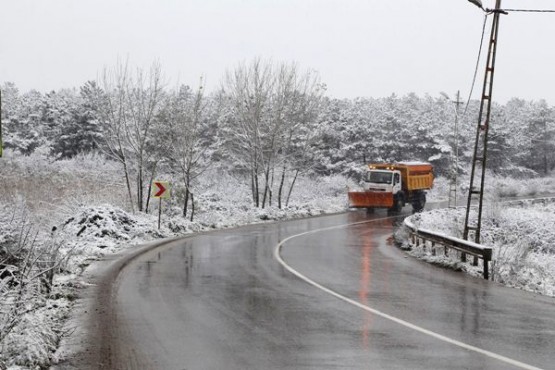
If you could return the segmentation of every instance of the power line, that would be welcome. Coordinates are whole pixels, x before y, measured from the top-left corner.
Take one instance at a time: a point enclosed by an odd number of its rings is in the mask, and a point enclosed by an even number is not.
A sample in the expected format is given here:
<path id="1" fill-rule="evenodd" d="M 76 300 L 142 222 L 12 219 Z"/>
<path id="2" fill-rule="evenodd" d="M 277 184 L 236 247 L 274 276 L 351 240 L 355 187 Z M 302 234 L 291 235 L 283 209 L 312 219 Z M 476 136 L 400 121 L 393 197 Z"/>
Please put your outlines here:
<path id="1" fill-rule="evenodd" d="M 479 67 L 485 34 L 486 25 L 487 21 L 487 17 L 495 12 L 494 10 L 490 9 L 483 9 L 486 14 L 485 14 L 481 37 L 480 45 L 472 83 L 468 98 L 464 109 L 463 116 L 465 116 L 471 99 L 476 80 Z M 555 10 L 547 9 L 498 9 L 497 12 L 518 12 L 541 13 L 555 13 Z"/>
<path id="2" fill-rule="evenodd" d="M 510 12 L 523 12 L 542 13 L 555 13 L 555 10 L 545 9 L 502 9 L 503 11 Z"/>
<path id="3" fill-rule="evenodd" d="M 484 20 L 483 24 L 480 44 L 474 74 L 472 83 L 468 98 L 465 107 L 463 114 L 463 118 L 465 116 L 471 99 L 476 80 L 480 62 L 482 49 L 483 49 L 483 43 L 485 35 L 485 31 L 486 27 L 488 14 L 484 15 Z"/>

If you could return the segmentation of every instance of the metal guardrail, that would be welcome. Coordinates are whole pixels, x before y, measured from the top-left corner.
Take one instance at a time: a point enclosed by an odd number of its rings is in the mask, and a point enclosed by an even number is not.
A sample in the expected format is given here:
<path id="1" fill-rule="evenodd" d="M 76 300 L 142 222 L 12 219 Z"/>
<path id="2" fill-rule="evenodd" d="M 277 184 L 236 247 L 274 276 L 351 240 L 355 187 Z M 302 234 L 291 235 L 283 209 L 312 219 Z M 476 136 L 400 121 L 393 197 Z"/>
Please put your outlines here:
<path id="1" fill-rule="evenodd" d="M 477 258 L 482 258 L 484 267 L 483 272 L 484 279 L 489 279 L 489 263 L 492 259 L 492 248 L 488 247 L 462 239 L 449 236 L 437 233 L 430 230 L 418 228 L 409 220 L 410 217 L 405 219 L 404 223 L 410 233 L 412 243 L 418 245 L 423 241 L 425 249 L 427 241 L 431 242 L 432 254 L 436 254 L 435 250 L 436 244 L 443 246 L 445 255 L 448 255 L 448 249 L 454 249 L 461 252 L 461 261 L 466 263 L 466 254 L 474 255 L 474 265 L 477 265 Z M 524 206 L 527 204 L 541 204 L 546 205 L 551 203 L 555 203 L 555 197 L 549 195 L 544 197 L 531 199 L 517 199 L 502 202 L 512 206 Z"/>
<path id="2" fill-rule="evenodd" d="M 545 197 L 529 199 L 517 199 L 513 200 L 505 201 L 502 203 L 512 206 L 523 206 L 527 204 L 528 203 L 533 205 L 538 204 L 547 205 L 553 203 L 555 203 L 555 197 L 551 196 L 545 196 Z"/>
<path id="3" fill-rule="evenodd" d="M 485 280 L 489 279 L 489 263 L 492 259 L 492 248 L 462 239 L 440 234 L 429 230 L 418 228 L 406 218 L 404 224 L 410 232 L 411 240 L 413 244 L 418 245 L 422 242 L 425 249 L 428 240 L 431 244 L 432 254 L 436 254 L 436 244 L 443 246 L 445 255 L 448 255 L 448 249 L 453 249 L 462 252 L 461 257 L 461 262 L 466 262 L 466 255 L 469 254 L 475 257 L 475 264 L 477 264 L 477 258 L 481 258 L 483 261 L 483 276 Z"/>

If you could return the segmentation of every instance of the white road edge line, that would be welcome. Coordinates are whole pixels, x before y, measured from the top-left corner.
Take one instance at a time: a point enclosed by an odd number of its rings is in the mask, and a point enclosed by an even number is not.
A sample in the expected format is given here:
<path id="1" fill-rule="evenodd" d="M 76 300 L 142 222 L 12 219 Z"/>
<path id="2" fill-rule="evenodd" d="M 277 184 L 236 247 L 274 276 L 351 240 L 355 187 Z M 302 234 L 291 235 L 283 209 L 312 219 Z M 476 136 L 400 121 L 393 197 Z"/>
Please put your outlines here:
<path id="1" fill-rule="evenodd" d="M 313 230 L 290 236 L 277 244 L 274 250 L 274 257 L 284 268 L 294 275 L 315 287 L 335 297 L 364 310 L 396 323 L 424 334 L 454 345 L 498 360 L 523 369 L 534 370 L 541 370 L 541 368 L 535 367 L 483 349 L 461 342 L 429 330 L 385 313 L 342 295 L 312 280 L 291 267 L 281 257 L 280 252 L 283 245 L 292 239 L 311 234 L 329 230 L 361 224 L 386 220 L 395 217 L 385 217 L 382 218 L 340 225 Z"/>

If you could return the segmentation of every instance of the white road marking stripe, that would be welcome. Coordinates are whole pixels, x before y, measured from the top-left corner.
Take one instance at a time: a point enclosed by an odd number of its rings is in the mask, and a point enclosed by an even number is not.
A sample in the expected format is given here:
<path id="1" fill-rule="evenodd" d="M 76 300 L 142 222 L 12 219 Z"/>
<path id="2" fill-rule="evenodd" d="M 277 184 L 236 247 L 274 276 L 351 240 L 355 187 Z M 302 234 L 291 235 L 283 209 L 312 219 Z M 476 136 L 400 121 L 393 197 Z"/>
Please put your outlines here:
<path id="1" fill-rule="evenodd" d="M 356 301 L 340 294 L 312 280 L 291 267 L 282 259 L 280 253 L 282 246 L 290 240 L 302 236 L 319 232 L 361 224 L 385 220 L 395 217 L 387 217 L 377 219 L 352 223 L 313 230 L 290 236 L 277 244 L 274 250 L 274 257 L 283 267 L 294 275 L 317 288 L 335 297 L 364 310 L 419 332 L 470 351 L 476 352 L 523 369 L 536 370 L 541 370 L 541 369 L 480 348 L 461 342 L 429 330 L 390 315 Z"/>

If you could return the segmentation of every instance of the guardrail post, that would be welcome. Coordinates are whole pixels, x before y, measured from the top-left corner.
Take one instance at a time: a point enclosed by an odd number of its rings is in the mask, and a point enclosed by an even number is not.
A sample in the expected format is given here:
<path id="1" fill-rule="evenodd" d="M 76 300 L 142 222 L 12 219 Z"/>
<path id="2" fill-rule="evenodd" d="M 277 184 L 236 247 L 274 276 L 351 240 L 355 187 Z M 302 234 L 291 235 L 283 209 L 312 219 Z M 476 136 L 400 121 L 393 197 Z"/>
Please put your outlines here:
<path id="1" fill-rule="evenodd" d="M 483 275 L 484 279 L 488 280 L 489 278 L 489 263 L 492 259 L 492 248 L 485 250 L 482 258 L 483 260 Z"/>

